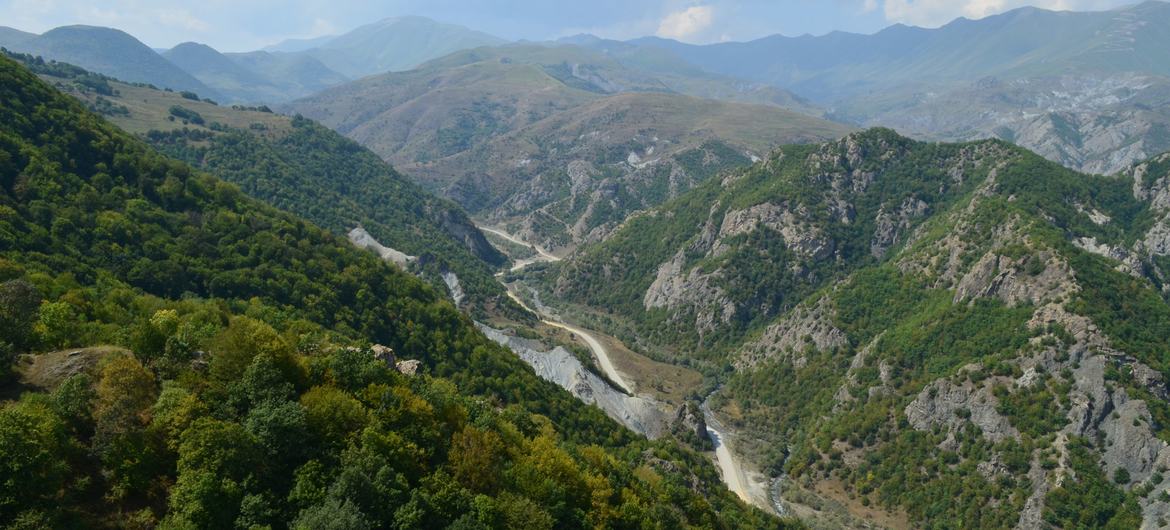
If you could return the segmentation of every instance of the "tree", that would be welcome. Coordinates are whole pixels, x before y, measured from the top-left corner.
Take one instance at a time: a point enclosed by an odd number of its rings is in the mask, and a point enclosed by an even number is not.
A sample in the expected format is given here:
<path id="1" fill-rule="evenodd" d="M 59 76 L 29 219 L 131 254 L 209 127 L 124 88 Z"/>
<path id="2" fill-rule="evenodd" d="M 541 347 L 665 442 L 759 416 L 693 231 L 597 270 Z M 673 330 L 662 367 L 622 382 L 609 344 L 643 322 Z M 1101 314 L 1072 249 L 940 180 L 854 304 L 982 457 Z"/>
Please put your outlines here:
<path id="1" fill-rule="evenodd" d="M 324 503 L 302 510 L 290 527 L 295 530 L 365 530 L 372 527 L 357 506 L 348 500 L 328 499 Z"/>
<path id="2" fill-rule="evenodd" d="M 0 408 L 0 520 L 11 521 L 20 512 L 30 507 L 41 505 L 50 500 L 61 490 L 70 470 L 65 452 L 68 442 L 64 425 L 45 403 L 27 400 Z"/>
<path id="3" fill-rule="evenodd" d="M 490 431 L 483 431 L 467 425 L 463 430 L 453 435 L 448 457 L 453 474 L 458 481 L 472 491 L 483 493 L 493 493 L 497 486 L 499 473 L 503 463 L 503 444 L 499 435 Z"/>
<path id="4" fill-rule="evenodd" d="M 41 294 L 34 286 L 22 280 L 11 280 L 0 284 L 0 379 L 7 378 L 17 352 L 26 351 L 31 347 L 35 339 L 34 327 L 41 302 Z"/>
<path id="5" fill-rule="evenodd" d="M 64 348 L 72 338 L 72 333 L 76 326 L 76 317 L 72 306 L 65 301 L 42 303 L 38 311 L 38 320 L 35 328 L 43 343 L 50 348 Z"/>
<path id="6" fill-rule="evenodd" d="M 300 403 L 304 408 L 310 430 L 328 447 L 337 448 L 344 447 L 350 436 L 360 431 L 369 421 L 368 414 L 360 402 L 334 387 L 315 387 L 301 396 Z"/>
<path id="7" fill-rule="evenodd" d="M 269 460 L 276 467 L 287 467 L 289 472 L 303 462 L 315 445 L 309 437 L 308 428 L 305 412 L 299 403 L 290 401 L 266 401 L 251 410 L 244 423 L 245 428 L 257 441 Z"/>
<path id="8" fill-rule="evenodd" d="M 100 379 L 97 386 L 94 410 L 95 432 L 92 442 L 93 448 L 109 475 L 114 497 L 119 498 L 135 491 L 143 491 L 157 469 L 159 462 L 157 452 L 145 435 L 145 429 L 149 419 L 149 412 L 157 396 L 154 375 L 135 358 L 128 355 L 119 355 L 107 360 L 102 368 Z"/>
<path id="9" fill-rule="evenodd" d="M 212 345 L 211 376 L 213 380 L 224 383 L 238 380 L 257 355 L 268 355 L 284 368 L 293 369 L 290 365 L 293 349 L 272 327 L 260 321 L 245 317 L 236 317 L 231 320 L 228 327 L 215 338 Z"/>
<path id="10" fill-rule="evenodd" d="M 246 493 L 245 482 L 261 466 L 262 458 L 255 439 L 240 424 L 208 418 L 202 418 L 195 421 L 182 435 L 177 466 L 178 477 L 169 500 L 174 520 L 203 528 L 229 528 L 234 526 Z"/>

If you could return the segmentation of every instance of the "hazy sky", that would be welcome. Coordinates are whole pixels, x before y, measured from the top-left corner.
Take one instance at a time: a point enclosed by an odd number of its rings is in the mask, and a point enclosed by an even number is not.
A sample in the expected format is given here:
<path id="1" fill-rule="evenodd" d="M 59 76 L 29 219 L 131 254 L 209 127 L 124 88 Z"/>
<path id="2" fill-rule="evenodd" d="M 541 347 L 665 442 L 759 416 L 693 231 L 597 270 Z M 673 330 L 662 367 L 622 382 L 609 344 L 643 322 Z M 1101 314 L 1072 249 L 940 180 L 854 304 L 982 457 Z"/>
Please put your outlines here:
<path id="1" fill-rule="evenodd" d="M 697 43 L 751 39 L 777 33 L 788 35 L 821 34 L 834 30 L 870 33 L 895 22 L 931 27 L 941 25 L 959 16 L 978 18 L 1026 5 L 1057 9 L 1090 10 L 1111 8 L 1131 3 L 1135 0 L 371 0 L 0 0 L 0 24 L 38 33 L 57 26 L 83 23 L 124 29 L 153 47 L 169 47 L 184 41 L 204 42 L 224 51 L 247 51 L 291 37 L 310 37 L 337 33 L 390 16 L 421 15 L 485 31 L 509 39 L 543 40 L 584 32 L 621 39 L 647 35 L 657 35 Z"/>

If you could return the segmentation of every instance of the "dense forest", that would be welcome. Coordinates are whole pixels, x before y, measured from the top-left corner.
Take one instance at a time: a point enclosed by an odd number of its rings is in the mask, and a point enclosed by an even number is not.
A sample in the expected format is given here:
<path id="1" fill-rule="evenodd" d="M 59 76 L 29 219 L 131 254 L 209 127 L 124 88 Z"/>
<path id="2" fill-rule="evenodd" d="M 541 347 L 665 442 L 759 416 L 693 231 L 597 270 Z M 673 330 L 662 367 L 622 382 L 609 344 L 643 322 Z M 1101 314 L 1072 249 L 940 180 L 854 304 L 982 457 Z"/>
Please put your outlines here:
<path id="1" fill-rule="evenodd" d="M 218 127 L 208 135 L 197 129 L 149 132 L 145 138 L 160 150 L 237 185 L 248 194 L 340 234 L 360 225 L 382 243 L 418 257 L 424 274 L 436 280 L 443 271 L 454 270 L 476 303 L 503 298 L 501 289 L 492 276 L 493 267 L 502 265 L 507 259 L 483 240 L 456 204 L 431 196 L 402 176 L 368 150 L 310 120 L 295 116 L 291 121 L 292 131 L 272 139 L 248 130 Z"/>
<path id="2" fill-rule="evenodd" d="M 418 257 L 417 271 L 437 286 L 442 286 L 441 273 L 451 271 L 458 275 L 472 311 L 507 303 L 499 284 L 492 277 L 492 270 L 507 259 L 485 240 L 455 203 L 429 195 L 367 149 L 308 119 L 274 115 L 266 108 L 222 107 L 188 93 L 173 93 L 145 86 L 128 84 L 74 66 L 10 52 L 9 56 L 88 104 L 89 109 L 118 123 L 132 123 L 142 130 L 142 138 L 160 151 L 239 187 L 246 194 L 341 235 L 360 225 L 384 245 Z M 131 90 L 137 97 L 129 102 Z M 136 107 L 132 113 L 126 104 Z"/>
<path id="3" fill-rule="evenodd" d="M 767 528 L 787 525 L 740 504 L 720 483 L 708 460 L 669 441 L 648 443 L 534 374 L 521 360 L 486 339 L 436 289 L 313 225 L 248 197 L 239 188 L 159 154 L 42 82 L 20 65 L 0 57 L 0 364 L 5 400 L 0 411 L 0 521 L 13 528 L 110 527 L 149 528 Z M 402 375 L 384 350 L 422 363 L 415 375 Z"/>

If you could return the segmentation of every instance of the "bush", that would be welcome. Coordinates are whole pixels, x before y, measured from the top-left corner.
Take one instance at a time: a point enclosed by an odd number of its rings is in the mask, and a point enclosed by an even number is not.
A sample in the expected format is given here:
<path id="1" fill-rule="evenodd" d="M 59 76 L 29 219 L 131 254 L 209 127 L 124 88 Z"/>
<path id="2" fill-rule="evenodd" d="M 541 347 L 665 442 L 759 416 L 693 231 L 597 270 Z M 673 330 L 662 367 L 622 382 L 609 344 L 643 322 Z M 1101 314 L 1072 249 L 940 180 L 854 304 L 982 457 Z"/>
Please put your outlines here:
<path id="1" fill-rule="evenodd" d="M 169 111 L 170 115 L 174 117 L 182 120 L 186 123 L 192 123 L 198 125 L 202 125 L 206 122 L 201 115 L 194 111 L 178 105 L 173 105 Z"/>

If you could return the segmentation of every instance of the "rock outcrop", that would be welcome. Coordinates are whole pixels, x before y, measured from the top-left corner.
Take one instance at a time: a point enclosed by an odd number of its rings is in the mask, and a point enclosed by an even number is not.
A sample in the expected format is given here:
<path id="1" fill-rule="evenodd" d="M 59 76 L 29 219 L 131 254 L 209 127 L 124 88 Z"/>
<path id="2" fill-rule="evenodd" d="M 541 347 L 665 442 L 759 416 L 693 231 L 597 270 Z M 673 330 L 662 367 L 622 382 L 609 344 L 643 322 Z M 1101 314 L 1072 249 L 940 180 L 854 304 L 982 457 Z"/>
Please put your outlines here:
<path id="1" fill-rule="evenodd" d="M 808 213 L 801 208 L 794 210 L 787 204 L 778 205 L 769 203 L 763 203 L 741 210 L 735 210 L 725 213 L 718 235 L 710 254 L 716 256 L 720 255 L 731 249 L 724 244 L 724 240 L 750 233 L 762 227 L 766 227 L 780 234 L 789 250 L 807 259 L 822 260 L 832 256 L 835 248 L 832 240 L 826 237 L 818 226 L 806 220 Z"/>
<path id="2" fill-rule="evenodd" d="M 686 309 L 695 312 L 695 327 L 702 333 L 715 329 L 717 323 L 728 323 L 736 315 L 737 307 L 726 295 L 722 289 L 714 284 L 719 275 L 718 271 L 707 274 L 696 268 L 685 272 L 686 255 L 680 250 L 672 259 L 659 267 L 655 279 L 645 293 L 643 303 L 646 309 L 665 309 L 677 312 Z"/>
<path id="3" fill-rule="evenodd" d="M 929 205 L 920 199 L 909 197 L 904 200 L 900 206 L 889 211 L 884 207 L 880 210 L 875 221 L 875 229 L 870 246 L 872 255 L 879 260 L 885 257 L 890 248 L 899 243 L 905 233 L 909 230 L 912 222 L 925 216 L 929 210 Z"/>
<path id="4" fill-rule="evenodd" d="M 422 363 L 418 360 L 404 360 L 397 362 L 396 367 L 397 371 L 402 374 L 408 376 L 413 376 L 417 375 Z"/>
<path id="5" fill-rule="evenodd" d="M 790 358 L 796 367 L 803 366 L 803 354 L 806 349 L 813 348 L 818 351 L 830 351 L 848 346 L 849 342 L 844 332 L 837 328 L 833 323 L 834 311 L 829 297 L 823 297 L 811 304 L 803 304 L 794 309 L 786 316 L 776 323 L 769 326 L 759 338 L 747 344 L 741 350 L 735 363 L 736 369 L 745 370 L 766 360 L 782 357 Z"/>
<path id="6" fill-rule="evenodd" d="M 907 419 L 912 427 L 919 430 L 928 430 L 940 425 L 956 430 L 968 421 L 980 427 L 985 437 L 996 442 L 1008 437 L 1017 437 L 1019 433 L 1008 420 L 997 411 L 998 400 L 987 385 L 977 386 L 971 383 L 955 383 L 948 380 L 941 380 L 927 386 L 905 410 Z"/>
<path id="7" fill-rule="evenodd" d="M 384 246 L 363 228 L 359 226 L 351 230 L 347 235 L 350 241 L 357 247 L 372 250 L 385 260 L 392 262 L 405 269 L 418 260 L 417 256 L 411 256 L 395 249 Z"/>

